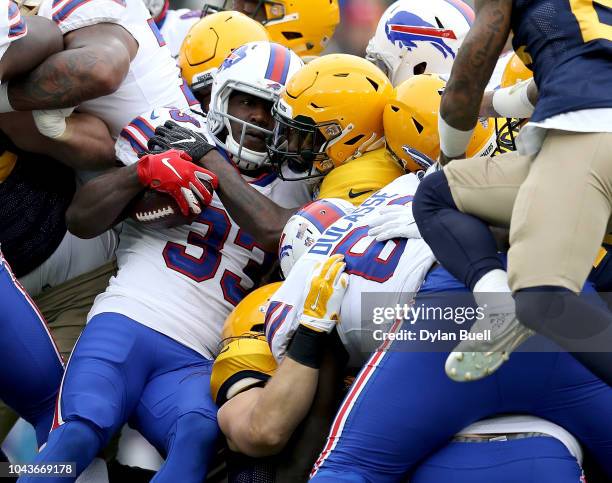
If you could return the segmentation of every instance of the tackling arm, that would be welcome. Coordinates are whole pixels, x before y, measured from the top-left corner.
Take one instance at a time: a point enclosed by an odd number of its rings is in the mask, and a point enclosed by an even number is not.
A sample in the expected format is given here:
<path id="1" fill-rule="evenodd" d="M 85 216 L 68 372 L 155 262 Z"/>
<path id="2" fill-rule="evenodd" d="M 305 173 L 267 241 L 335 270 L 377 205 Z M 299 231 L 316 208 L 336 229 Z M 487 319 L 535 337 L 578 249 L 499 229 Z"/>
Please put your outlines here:
<path id="1" fill-rule="evenodd" d="M 320 369 L 324 356 L 329 333 L 335 328 L 348 282 L 348 276 L 344 272 L 345 264 L 341 255 L 334 255 L 314 269 L 307 284 L 309 288 L 304 304 L 300 322 L 287 353 L 276 372 L 263 388 L 252 389 L 229 400 L 219 411 L 218 421 L 232 448 L 250 456 L 259 457 L 277 453 L 283 448 L 310 409 L 316 392 Z"/>
<path id="2" fill-rule="evenodd" d="M 317 386 L 319 370 L 301 364 L 286 356 L 275 374 L 264 388 L 253 388 L 232 398 L 222 406 L 218 413 L 218 422 L 232 449 L 253 457 L 260 457 L 278 453 L 285 445 L 310 408 Z"/>
<path id="3" fill-rule="evenodd" d="M 458 53 L 448 82 L 442 97 L 440 112 L 441 163 L 446 164 L 449 160 L 463 156 L 473 130 L 476 124 L 484 91 L 493 71 L 498 58 L 503 49 L 509 34 L 512 8 L 512 0 L 477 0 L 475 21 Z"/>
<path id="4" fill-rule="evenodd" d="M 28 32 L 26 36 L 12 43 L 4 54 L 0 63 L 0 78 L 4 81 L 26 73 L 34 68 L 50 56 L 62 50 L 63 48 L 63 41 L 61 33 L 57 26 L 51 21 L 45 18 L 35 16 L 23 18 L 27 26 Z"/>
<path id="5" fill-rule="evenodd" d="M 113 93 L 120 85 L 128 72 L 131 60 L 136 56 L 138 45 L 134 38 L 120 25 L 104 23 L 82 28 L 64 35 L 65 50 L 51 56 L 19 82 L 9 84 L 8 95 L 11 107 L 16 110 L 27 110 L 66 108 L 76 106 L 84 101 Z"/>
<path id="6" fill-rule="evenodd" d="M 13 112 L 0 115 L 0 128 L 11 140 L 16 146 L 25 151 L 43 154 L 52 157 L 74 169 L 95 171 L 108 169 L 116 166 L 115 161 L 114 142 L 105 123 L 94 116 L 83 113 L 74 113 L 66 120 L 67 124 L 66 133 L 60 141 L 47 137 L 39 133 L 30 112 Z"/>
<path id="7" fill-rule="evenodd" d="M 201 165 L 215 173 L 219 180 L 219 187 L 217 193 L 228 212 L 240 227 L 252 235 L 265 249 L 273 252 L 277 250 L 282 231 L 289 218 L 299 209 L 298 207 L 289 209 L 283 208 L 256 190 L 245 181 L 233 165 L 229 163 L 215 150 L 210 152 L 200 161 Z"/>

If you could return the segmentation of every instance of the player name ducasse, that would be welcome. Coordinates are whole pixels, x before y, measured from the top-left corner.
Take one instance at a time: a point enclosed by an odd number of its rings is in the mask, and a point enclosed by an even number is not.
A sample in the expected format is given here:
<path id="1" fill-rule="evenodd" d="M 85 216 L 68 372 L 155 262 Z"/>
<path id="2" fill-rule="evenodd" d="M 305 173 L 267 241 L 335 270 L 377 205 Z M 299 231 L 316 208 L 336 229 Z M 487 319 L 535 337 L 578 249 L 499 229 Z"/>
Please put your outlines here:
<path id="1" fill-rule="evenodd" d="M 466 340 L 481 341 L 491 341 L 491 330 L 485 330 L 481 332 L 472 333 L 468 330 L 460 330 L 456 332 L 447 332 L 440 330 L 426 330 L 428 329 L 412 330 L 403 329 L 393 332 L 387 332 L 383 330 L 377 330 L 373 331 L 373 336 L 376 341 L 393 341 L 397 340 L 406 341 L 418 341 L 435 343 L 441 341 L 462 341 Z"/>

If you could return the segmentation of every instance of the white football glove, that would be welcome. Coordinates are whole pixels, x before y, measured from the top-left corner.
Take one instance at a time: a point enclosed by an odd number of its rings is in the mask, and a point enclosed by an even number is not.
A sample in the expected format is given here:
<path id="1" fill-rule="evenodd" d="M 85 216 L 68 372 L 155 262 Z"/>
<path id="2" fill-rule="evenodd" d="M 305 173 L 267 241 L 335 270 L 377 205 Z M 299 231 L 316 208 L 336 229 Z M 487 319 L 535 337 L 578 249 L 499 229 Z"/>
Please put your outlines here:
<path id="1" fill-rule="evenodd" d="M 33 118 L 39 132 L 45 136 L 54 139 L 60 139 L 65 134 L 67 126 L 66 123 L 66 118 L 70 116 L 76 107 L 71 107 L 69 108 L 64 108 L 48 110 L 36 110 L 32 111 Z"/>
<path id="2" fill-rule="evenodd" d="M 412 202 L 408 205 L 388 205 L 381 208 L 377 213 L 377 217 L 372 217 L 368 224 L 370 228 L 368 232 L 368 236 L 373 236 L 378 241 L 385 241 L 396 238 L 422 238 L 414 218 L 412 211 Z"/>
<path id="3" fill-rule="evenodd" d="M 322 264 L 318 264 L 313 271 L 307 284 L 308 292 L 303 307 L 303 312 L 300 318 L 300 323 L 315 331 L 331 333 L 338 320 L 341 306 L 348 284 L 348 275 L 344 272 L 345 264 L 343 255 L 333 255 Z"/>

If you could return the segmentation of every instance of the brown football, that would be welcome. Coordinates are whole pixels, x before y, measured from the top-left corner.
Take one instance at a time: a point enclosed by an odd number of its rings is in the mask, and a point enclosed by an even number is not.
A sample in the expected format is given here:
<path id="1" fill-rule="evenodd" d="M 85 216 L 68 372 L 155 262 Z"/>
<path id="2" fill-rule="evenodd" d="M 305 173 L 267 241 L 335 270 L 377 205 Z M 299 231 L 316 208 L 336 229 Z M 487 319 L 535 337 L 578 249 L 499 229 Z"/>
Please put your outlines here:
<path id="1" fill-rule="evenodd" d="M 134 199 L 128 207 L 128 216 L 132 219 L 149 227 L 158 229 L 165 228 L 170 228 L 182 225 L 189 224 L 195 220 L 198 216 L 190 212 L 188 216 L 184 216 L 181 212 L 179 206 L 171 195 L 150 189 L 147 189 Z M 202 181 L 212 194 L 213 188 L 209 183 Z"/>

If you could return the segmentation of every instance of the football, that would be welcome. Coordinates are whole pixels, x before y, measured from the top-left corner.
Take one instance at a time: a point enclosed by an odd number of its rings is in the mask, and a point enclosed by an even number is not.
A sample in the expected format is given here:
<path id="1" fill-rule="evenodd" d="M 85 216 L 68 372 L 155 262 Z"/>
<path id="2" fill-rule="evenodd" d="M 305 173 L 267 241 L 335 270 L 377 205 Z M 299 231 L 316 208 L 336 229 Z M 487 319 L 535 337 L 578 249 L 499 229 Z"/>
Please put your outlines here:
<path id="1" fill-rule="evenodd" d="M 149 227 L 159 229 L 170 228 L 182 225 L 189 224 L 195 220 L 198 216 L 190 212 L 187 216 L 183 215 L 178 204 L 171 195 L 150 189 L 147 189 L 135 198 L 128 207 L 128 216 L 133 220 L 143 224 Z M 212 185 L 205 181 L 201 182 L 206 185 L 209 192 L 213 193 Z"/>

